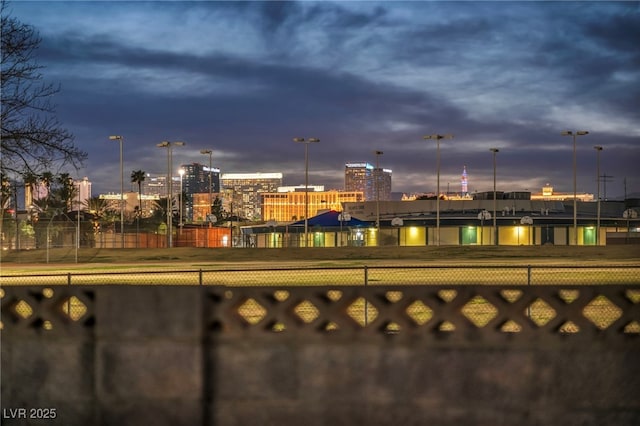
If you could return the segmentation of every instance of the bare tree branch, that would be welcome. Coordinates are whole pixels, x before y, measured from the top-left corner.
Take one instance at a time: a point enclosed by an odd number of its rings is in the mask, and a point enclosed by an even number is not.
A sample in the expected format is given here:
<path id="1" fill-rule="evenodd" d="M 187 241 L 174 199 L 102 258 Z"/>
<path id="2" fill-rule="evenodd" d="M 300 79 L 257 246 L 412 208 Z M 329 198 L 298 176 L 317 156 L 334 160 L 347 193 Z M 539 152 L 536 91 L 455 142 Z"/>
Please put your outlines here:
<path id="1" fill-rule="evenodd" d="M 43 67 L 37 63 L 35 54 L 41 40 L 36 30 L 32 27 L 8 16 L 7 3 L 3 0 L 0 7 L 1 17 L 1 67 L 0 71 L 1 97 L 1 129 L 0 170 L 5 174 L 9 172 L 21 174 L 26 171 L 35 173 L 56 163 L 60 165 L 69 164 L 78 169 L 88 155 L 75 146 L 73 135 L 60 124 L 56 117 L 52 97 L 60 91 L 59 86 L 43 82 L 41 71 Z"/>

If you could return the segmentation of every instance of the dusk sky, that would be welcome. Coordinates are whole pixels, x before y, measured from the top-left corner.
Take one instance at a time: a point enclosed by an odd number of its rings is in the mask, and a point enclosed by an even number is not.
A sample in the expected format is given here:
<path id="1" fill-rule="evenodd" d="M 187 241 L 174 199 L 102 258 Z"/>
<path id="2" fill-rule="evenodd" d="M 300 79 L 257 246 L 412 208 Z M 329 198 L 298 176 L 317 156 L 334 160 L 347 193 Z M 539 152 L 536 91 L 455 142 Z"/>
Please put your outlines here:
<path id="1" fill-rule="evenodd" d="M 161 140 L 185 141 L 187 146 L 174 149 L 174 169 L 183 163 L 209 162 L 200 149 L 213 149 L 213 164 L 224 172 L 283 172 L 285 185 L 304 184 L 304 147 L 291 141 L 295 137 L 317 137 L 322 141 L 309 147 L 309 183 L 342 190 L 345 162 L 375 161 L 374 150 L 381 150 L 380 166 L 393 169 L 393 192 L 427 192 L 436 190 L 436 143 L 422 138 L 432 133 L 454 133 L 454 139 L 441 141 L 441 190 L 459 191 L 462 168 L 467 165 L 470 192 L 493 190 L 492 147 L 497 147 L 497 190 L 538 192 L 546 182 L 563 192 L 573 192 L 572 137 L 561 136 L 562 130 L 588 130 L 590 135 L 578 137 L 578 191 L 596 193 L 596 145 L 602 145 L 601 173 L 613 176 L 607 184 L 607 198 L 622 197 L 626 177 L 627 193 L 640 193 L 640 2 L 107 2 L 13 1 L 8 5 L 12 15 L 38 29 L 43 40 L 37 55 L 47 81 L 62 84 L 56 100 L 59 121 L 75 136 L 76 144 L 90 154 L 85 169 L 71 175 L 90 177 L 94 194 L 120 191 L 118 142 L 108 141 L 108 135 L 123 135 L 126 188 L 132 169 L 164 175 L 167 167 L 167 150 L 155 147 Z"/>

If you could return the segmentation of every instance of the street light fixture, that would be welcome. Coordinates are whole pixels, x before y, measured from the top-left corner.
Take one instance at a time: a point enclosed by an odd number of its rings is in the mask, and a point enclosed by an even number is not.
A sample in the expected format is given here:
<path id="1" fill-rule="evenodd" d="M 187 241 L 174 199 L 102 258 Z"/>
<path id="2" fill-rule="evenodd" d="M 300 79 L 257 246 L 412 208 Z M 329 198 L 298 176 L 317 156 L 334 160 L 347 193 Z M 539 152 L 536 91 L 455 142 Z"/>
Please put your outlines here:
<path id="1" fill-rule="evenodd" d="M 600 245 L 600 219 L 601 215 L 600 192 L 600 154 L 603 149 L 603 146 L 594 146 L 597 156 L 597 171 L 596 175 L 597 189 L 597 215 L 596 238 L 596 245 Z"/>
<path id="2" fill-rule="evenodd" d="M 428 140 L 432 139 L 436 140 L 437 146 L 437 191 L 436 195 L 437 231 L 437 236 L 436 245 L 440 246 L 440 209 L 439 205 L 440 197 L 440 139 L 453 139 L 453 135 L 451 134 L 442 135 L 438 134 L 434 134 L 432 135 L 428 135 L 423 137 L 423 139 Z"/>
<path id="3" fill-rule="evenodd" d="M 121 233 L 121 247 L 124 248 L 124 187 L 124 183 L 123 160 L 123 137 L 118 135 L 111 135 L 108 140 L 115 140 L 119 141 L 120 155 L 120 175 L 121 179 L 120 202 L 120 211 Z"/>
<path id="4" fill-rule="evenodd" d="M 172 189 L 172 152 L 174 146 L 183 146 L 187 143 L 179 141 L 172 142 L 164 141 L 157 144 L 157 147 L 163 148 L 167 148 L 167 159 L 168 161 L 167 178 L 167 247 L 170 248 L 173 246 L 172 233 L 172 218 L 173 214 L 172 203 L 173 194 Z"/>
<path id="5" fill-rule="evenodd" d="M 376 193 L 376 228 L 379 235 L 380 223 L 380 214 L 379 203 L 380 199 L 379 188 L 379 183 L 381 175 L 379 167 L 379 156 L 384 153 L 381 151 L 375 150 L 374 153 L 376 156 L 376 168 L 374 172 L 375 179 Z"/>
<path id="6" fill-rule="evenodd" d="M 496 196 L 496 155 L 500 150 L 497 148 L 490 148 L 490 150 L 493 154 L 493 231 L 494 245 L 498 245 L 498 240 L 496 218 L 497 203 Z"/>
<path id="7" fill-rule="evenodd" d="M 577 245 L 578 238 L 577 237 L 577 178 L 576 171 L 577 167 L 576 152 L 576 140 L 577 136 L 582 136 L 590 134 L 588 131 L 562 131 L 560 135 L 567 136 L 573 136 L 573 190 L 574 194 L 573 201 L 573 213 L 574 245 Z"/>
<path id="8" fill-rule="evenodd" d="M 309 143 L 317 143 L 321 140 L 317 138 L 310 138 L 306 139 L 297 137 L 299 138 L 293 138 L 293 141 L 297 143 L 305 143 L 305 220 L 304 224 L 305 242 L 304 246 L 307 247 L 308 245 L 308 149 Z"/>

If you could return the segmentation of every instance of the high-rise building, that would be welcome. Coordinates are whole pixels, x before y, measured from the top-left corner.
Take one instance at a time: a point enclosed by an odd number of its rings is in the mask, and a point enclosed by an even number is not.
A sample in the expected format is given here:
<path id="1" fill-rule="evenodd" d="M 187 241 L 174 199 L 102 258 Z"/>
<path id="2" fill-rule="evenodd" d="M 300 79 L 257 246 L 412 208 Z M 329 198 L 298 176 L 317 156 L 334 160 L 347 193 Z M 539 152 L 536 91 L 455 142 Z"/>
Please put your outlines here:
<path id="1" fill-rule="evenodd" d="M 374 199 L 379 199 L 375 197 L 377 196 L 382 201 L 387 201 L 391 200 L 392 182 L 392 169 L 378 168 L 374 170 L 374 180 L 377 180 L 378 190 L 377 188 L 378 193 L 376 196 L 376 189 L 374 183 Z"/>
<path id="2" fill-rule="evenodd" d="M 167 191 L 166 174 L 157 175 L 148 173 L 145 179 L 142 183 L 142 195 L 151 195 L 161 197 L 163 198 L 167 196 Z M 180 189 L 180 176 L 172 176 L 172 190 L 173 196 L 178 196 Z M 133 191 L 137 192 L 137 184 L 131 186 Z"/>
<path id="3" fill-rule="evenodd" d="M 155 174 L 147 173 L 145 179 L 142 183 L 141 187 L 142 199 L 142 218 L 150 215 L 155 207 L 156 203 L 161 202 L 163 205 L 163 209 L 166 202 L 167 192 L 167 183 L 166 174 Z M 180 191 L 180 176 L 172 176 L 172 193 L 174 201 L 178 199 Z M 135 199 L 138 203 L 138 191 L 137 184 L 132 184 L 131 191 L 136 193 Z M 164 201 L 159 200 L 164 198 Z"/>
<path id="4" fill-rule="evenodd" d="M 91 183 L 88 178 L 89 177 L 85 177 L 81 180 L 74 180 L 73 184 L 76 191 L 76 196 L 72 202 L 72 210 L 86 210 L 88 201 L 91 197 Z"/>
<path id="5" fill-rule="evenodd" d="M 151 195 L 155 195 L 159 197 L 167 197 L 167 192 L 166 175 L 158 175 L 147 173 L 146 177 L 141 186 L 143 194 Z M 132 187 L 133 190 L 133 184 Z"/>
<path id="6" fill-rule="evenodd" d="M 374 166 L 368 163 L 347 163 L 345 166 L 345 191 L 359 191 L 363 193 L 365 200 L 370 200 L 375 199 L 375 195 L 373 185 L 373 172 Z"/>
<path id="7" fill-rule="evenodd" d="M 345 191 L 359 191 L 363 193 L 366 201 L 383 200 L 391 200 L 391 185 L 392 170 L 383 168 L 376 169 L 371 163 L 364 162 L 362 163 L 349 163 L 345 164 Z"/>
<path id="8" fill-rule="evenodd" d="M 216 193 L 220 192 L 220 170 L 216 168 L 210 168 L 198 163 L 186 164 L 180 166 L 184 173 L 182 177 L 182 189 L 185 196 L 184 202 L 184 215 L 186 221 L 191 221 L 194 219 L 193 210 L 194 203 L 193 196 L 198 193 L 210 193 L 210 183 L 209 179 L 211 178 L 211 192 Z"/>
<path id="9" fill-rule="evenodd" d="M 276 192 L 278 187 L 282 186 L 282 173 L 259 173 L 224 173 L 221 177 L 221 183 L 225 197 L 233 199 L 233 214 L 251 220 L 260 220 L 262 216 L 262 194 L 267 193 Z"/>

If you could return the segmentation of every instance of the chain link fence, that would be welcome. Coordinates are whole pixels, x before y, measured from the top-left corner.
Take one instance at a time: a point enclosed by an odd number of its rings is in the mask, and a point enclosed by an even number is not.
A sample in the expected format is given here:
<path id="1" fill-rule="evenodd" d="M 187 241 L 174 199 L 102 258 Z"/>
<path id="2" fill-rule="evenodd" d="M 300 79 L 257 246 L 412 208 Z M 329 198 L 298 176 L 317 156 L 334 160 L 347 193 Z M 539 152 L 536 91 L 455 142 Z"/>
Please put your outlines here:
<path id="1" fill-rule="evenodd" d="M 306 268 L 240 268 L 174 270 L 135 270 L 112 272 L 100 272 L 1 275 L 2 285 L 184 285 L 227 286 L 358 286 L 401 285 L 608 285 L 621 285 L 640 284 L 640 266 L 534 266 L 530 265 L 510 266 L 377 266 Z"/>
<path id="2" fill-rule="evenodd" d="M 134 224 L 126 224 L 123 234 L 114 223 L 101 225 L 97 223 L 85 220 L 78 222 L 70 220 L 63 221 L 43 219 L 38 221 L 23 220 L 19 221 L 14 220 L 6 221 L 0 228 L 0 248 L 8 250 L 41 250 L 47 253 L 56 250 L 59 259 L 74 259 L 74 250 L 88 248 L 104 249 L 117 248 L 167 248 L 167 242 L 166 227 L 153 230 L 145 229 Z M 172 243 L 174 247 L 225 247 L 238 246 L 242 240 L 237 236 L 231 242 L 231 230 L 227 228 L 201 226 L 180 228 L 176 230 Z"/>

